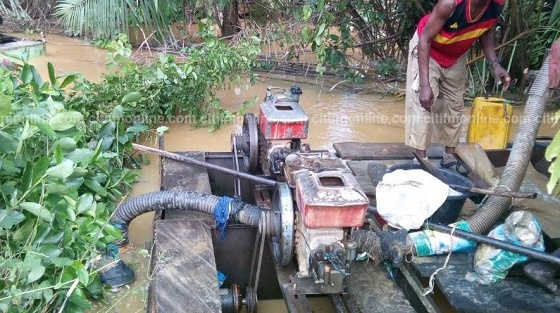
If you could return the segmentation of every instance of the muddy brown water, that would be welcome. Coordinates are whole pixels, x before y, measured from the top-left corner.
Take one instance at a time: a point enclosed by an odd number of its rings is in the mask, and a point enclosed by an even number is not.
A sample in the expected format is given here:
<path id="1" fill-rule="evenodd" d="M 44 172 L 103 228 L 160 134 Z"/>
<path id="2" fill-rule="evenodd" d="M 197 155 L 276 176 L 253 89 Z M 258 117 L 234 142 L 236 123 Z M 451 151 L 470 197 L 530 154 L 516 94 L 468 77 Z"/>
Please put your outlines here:
<path id="1" fill-rule="evenodd" d="M 404 101 L 400 98 L 386 98 L 373 94 L 360 94 L 348 92 L 341 88 L 336 88 L 330 92 L 333 83 L 319 81 L 313 78 L 304 78 L 293 76 L 281 76 L 277 79 L 267 78 L 264 73 L 254 86 L 241 85 L 229 90 L 217 93 L 225 107 L 236 110 L 242 102 L 256 96 L 260 99 L 264 96 L 265 88 L 270 85 L 288 88 L 293 80 L 299 83 L 304 92 L 299 101 L 310 118 L 309 137 L 307 141 L 313 149 L 332 149 L 332 143 L 343 141 L 376 142 L 402 142 L 404 138 Z M 96 303 L 92 312 L 141 312 L 145 310 L 145 297 L 149 280 L 148 271 L 149 258 L 144 250 L 144 243 L 152 238 L 152 214 L 146 214 L 133 221 L 130 230 L 132 248 L 122 256 L 134 267 L 138 278 L 134 284 L 110 296 L 107 303 Z M 47 77 L 47 62 L 52 62 L 57 72 L 82 72 L 86 78 L 96 81 L 107 71 L 104 66 L 106 51 L 88 44 L 81 40 L 58 35 L 48 35 L 47 40 L 47 55 L 33 58 L 30 62 L 38 67 L 44 77 Z M 194 129 L 187 123 L 168 123 L 169 131 L 165 136 L 165 148 L 170 151 L 230 151 L 230 134 L 240 131 L 241 119 L 214 132 L 210 132 L 206 129 Z M 142 168 L 138 182 L 134 186 L 130 196 L 158 190 L 160 181 L 157 158 L 150 156 L 150 164 Z M 540 131 L 540 136 L 552 136 L 560 129 L 550 118 L 554 112 L 548 112 Z M 264 312 L 286 312 L 283 300 L 259 302 L 259 308 Z M 328 302 L 320 298 L 314 300 L 314 312 L 332 312 Z M 512 126 L 512 139 L 519 123 L 515 122 Z M 517 117 L 522 112 L 522 108 L 515 108 L 514 112 Z M 257 105 L 249 110 L 256 113 Z M 466 125 L 462 137 L 466 139 Z M 465 113 L 469 112 L 470 108 L 465 108 Z"/>

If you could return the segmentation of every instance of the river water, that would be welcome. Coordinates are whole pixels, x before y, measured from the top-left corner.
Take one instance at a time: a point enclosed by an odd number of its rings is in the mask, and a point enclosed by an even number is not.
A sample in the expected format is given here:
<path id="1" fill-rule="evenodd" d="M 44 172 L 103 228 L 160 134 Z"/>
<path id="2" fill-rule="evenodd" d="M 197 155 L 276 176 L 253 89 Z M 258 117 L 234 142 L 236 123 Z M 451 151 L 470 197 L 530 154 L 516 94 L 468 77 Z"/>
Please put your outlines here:
<path id="1" fill-rule="evenodd" d="M 299 100 L 310 119 L 309 137 L 307 141 L 313 149 L 332 149 L 332 143 L 343 141 L 376 142 L 402 142 L 404 138 L 404 98 L 389 98 L 374 94 L 358 94 L 339 87 L 329 91 L 335 82 L 319 81 L 313 78 L 305 78 L 293 76 L 280 76 L 276 79 L 268 78 L 265 73 L 254 86 L 239 86 L 231 90 L 217 92 L 225 108 L 236 110 L 244 101 L 256 96 L 263 98 L 266 87 L 270 85 L 288 88 L 294 80 L 302 87 L 304 93 Z M 130 233 L 132 247 L 122 255 L 135 269 L 138 279 L 130 287 L 109 296 L 108 303 L 96 303 L 92 312 L 143 312 L 145 305 L 144 301 L 149 280 L 148 273 L 149 258 L 144 250 L 144 243 L 150 240 L 152 235 L 152 215 L 146 214 L 133 221 Z M 103 73 L 107 72 L 104 66 L 106 51 L 87 44 L 80 40 L 57 35 L 48 35 L 47 40 L 47 54 L 30 60 L 47 78 L 47 62 L 52 62 L 57 73 L 68 72 L 82 72 L 87 79 L 98 81 Z M 171 151 L 230 151 L 230 134 L 240 131 L 241 119 L 214 132 L 210 132 L 206 129 L 193 129 L 190 125 L 182 123 L 168 123 L 169 131 L 165 136 L 165 149 Z M 150 157 L 150 164 L 142 168 L 138 182 L 134 186 L 131 196 L 158 190 L 160 182 L 157 158 Z M 540 136 L 553 136 L 559 129 L 558 125 L 554 125 L 551 119 L 553 112 L 548 112 L 540 131 Z M 283 301 L 267 301 L 258 304 L 262 312 L 286 312 Z M 322 298 L 314 302 L 314 312 L 328 312 L 332 311 Z M 513 123 L 510 138 L 514 136 L 518 123 Z M 522 111 L 521 107 L 514 110 L 517 118 Z M 463 138 L 466 138 L 466 124 L 463 133 Z M 256 106 L 249 111 L 257 112 Z M 470 108 L 465 108 L 465 113 L 469 112 Z"/>

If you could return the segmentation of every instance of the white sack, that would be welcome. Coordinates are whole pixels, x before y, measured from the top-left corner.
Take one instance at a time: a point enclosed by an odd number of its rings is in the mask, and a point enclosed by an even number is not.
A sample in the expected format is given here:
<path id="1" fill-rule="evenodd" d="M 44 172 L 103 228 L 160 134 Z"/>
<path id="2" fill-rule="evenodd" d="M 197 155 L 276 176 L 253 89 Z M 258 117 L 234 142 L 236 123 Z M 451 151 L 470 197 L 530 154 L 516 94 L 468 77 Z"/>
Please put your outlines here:
<path id="1" fill-rule="evenodd" d="M 436 210 L 445 202 L 449 192 L 449 187 L 438 179 L 423 170 L 417 169 L 411 170 L 398 170 L 384 175 L 383 180 L 377 185 L 376 190 L 377 210 L 379 214 L 390 226 L 402 229 L 417 229 L 421 227 L 426 219 L 433 215 Z"/>

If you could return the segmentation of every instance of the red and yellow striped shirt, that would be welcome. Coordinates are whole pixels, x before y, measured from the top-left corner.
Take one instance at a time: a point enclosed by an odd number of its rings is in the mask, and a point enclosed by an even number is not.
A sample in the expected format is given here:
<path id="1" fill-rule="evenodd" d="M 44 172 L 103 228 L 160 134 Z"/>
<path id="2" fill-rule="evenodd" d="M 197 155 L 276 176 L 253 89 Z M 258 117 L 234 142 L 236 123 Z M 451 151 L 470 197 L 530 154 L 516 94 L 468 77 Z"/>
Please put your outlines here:
<path id="1" fill-rule="evenodd" d="M 457 0 L 457 5 L 453 14 L 446 21 L 443 27 L 433 40 L 431 44 L 430 55 L 438 64 L 445 68 L 452 66 L 473 44 L 482 35 L 496 24 L 504 6 L 505 0 L 488 0 L 486 6 L 478 18 L 470 16 L 470 4 L 471 0 Z M 422 18 L 418 25 L 418 34 L 421 35 L 430 15 L 430 13 Z"/>

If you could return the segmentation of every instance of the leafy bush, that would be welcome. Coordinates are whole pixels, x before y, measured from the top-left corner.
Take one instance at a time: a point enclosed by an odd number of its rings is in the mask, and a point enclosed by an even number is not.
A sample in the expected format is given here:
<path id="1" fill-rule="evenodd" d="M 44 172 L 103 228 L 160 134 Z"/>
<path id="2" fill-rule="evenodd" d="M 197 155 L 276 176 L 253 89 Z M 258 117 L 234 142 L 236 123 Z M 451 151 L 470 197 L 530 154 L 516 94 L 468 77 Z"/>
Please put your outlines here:
<path id="1" fill-rule="evenodd" d="M 67 301 L 66 307 L 68 311 L 81 311 L 90 306 L 85 297 L 86 293 L 98 298 L 102 291 L 98 276 L 90 267 L 90 261 L 100 248 L 120 237 L 119 232 L 106 222 L 117 203 L 129 189 L 136 176 L 133 172 L 121 166 L 122 151 L 131 141 L 119 142 L 112 137 L 111 125 L 115 122 L 107 121 L 104 125 L 105 131 L 93 136 L 88 135 L 89 124 L 81 112 L 65 108 L 65 88 L 76 79 L 75 75 L 56 77 L 53 66 L 49 63 L 49 82 L 43 82 L 33 65 L 25 64 L 19 73 L 12 73 L 0 68 L 0 152 L 2 156 L 0 164 L 0 243 L 2 247 L 0 254 L 0 312 L 34 312 L 41 308 L 45 311 L 62 305 L 69 289 L 76 280 L 79 284 Z"/>
<path id="2" fill-rule="evenodd" d="M 150 121 L 161 121 L 175 114 L 185 114 L 184 120 L 192 122 L 194 127 L 207 126 L 214 130 L 231 121 L 234 116 L 233 112 L 223 109 L 213 90 L 225 88 L 232 84 L 242 83 L 246 84 L 254 81 L 252 70 L 257 56 L 260 50 L 258 46 L 259 40 L 255 37 L 250 37 L 232 47 L 226 42 L 215 37 L 207 27 L 201 24 L 204 43 L 193 46 L 183 52 L 187 57 L 179 61 L 171 55 L 162 55 L 150 65 L 138 65 L 129 58 L 131 51 L 130 47 L 126 42 L 126 37 L 121 37 L 108 46 L 113 52 L 110 56 L 110 63 L 119 67 L 119 71 L 106 75 L 100 83 L 86 82 L 80 85 L 79 92 L 70 100 L 69 107 L 85 112 L 87 118 L 99 118 L 114 114 L 126 116 L 129 123 L 140 122 L 144 124 L 154 124 Z"/>
<path id="3" fill-rule="evenodd" d="M 204 42 L 188 51 L 190 55 L 179 65 L 172 57 L 163 55 L 151 65 L 141 66 L 132 62 L 129 57 L 131 50 L 124 37 L 107 45 L 112 49 L 110 62 L 121 70 L 105 76 L 100 83 L 92 83 L 76 75 L 56 76 L 52 63 L 48 65 L 49 80 L 44 82 L 34 67 L 25 63 L 17 73 L 0 68 L 0 246 L 0 312 L 46 312 L 63 307 L 66 312 L 82 312 L 90 307 L 89 300 L 103 298 L 103 288 L 92 262 L 108 244 L 120 238 L 120 233 L 107 223 L 111 214 L 130 189 L 136 177 L 135 173 L 124 166 L 135 164 L 128 152 L 131 148 L 131 142 L 139 137 L 166 131 L 165 127 L 154 128 L 160 120 L 142 120 L 143 116 L 156 116 L 166 118 L 178 112 L 184 111 L 191 115 L 197 125 L 209 125 L 216 128 L 227 122 L 234 114 L 222 108 L 213 90 L 248 76 L 258 49 L 254 38 L 235 47 L 231 47 L 207 33 Z"/>

